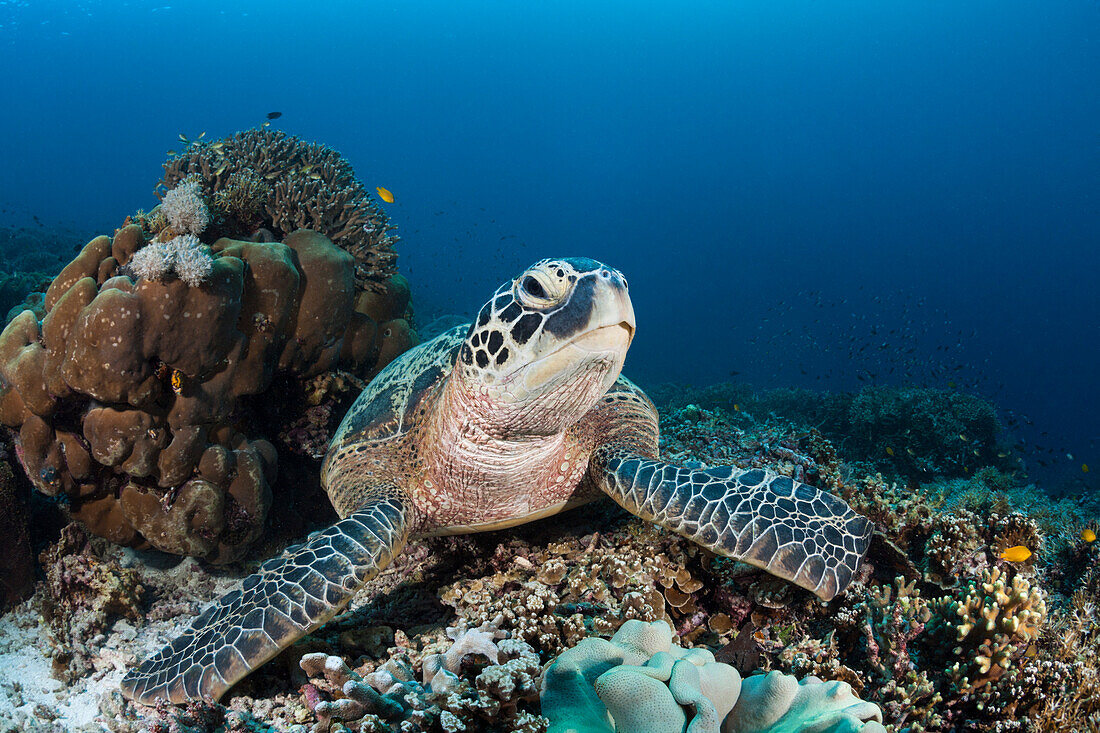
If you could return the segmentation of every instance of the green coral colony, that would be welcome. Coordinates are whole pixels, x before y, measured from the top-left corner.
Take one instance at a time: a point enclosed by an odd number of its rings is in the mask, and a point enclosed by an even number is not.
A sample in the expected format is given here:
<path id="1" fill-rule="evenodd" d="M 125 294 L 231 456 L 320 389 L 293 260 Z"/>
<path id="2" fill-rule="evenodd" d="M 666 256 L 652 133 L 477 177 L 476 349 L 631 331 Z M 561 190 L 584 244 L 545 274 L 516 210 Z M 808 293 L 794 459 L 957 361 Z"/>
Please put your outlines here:
<path id="1" fill-rule="evenodd" d="M 1100 729 L 1100 567 L 1082 505 L 1045 499 L 1017 473 L 990 404 L 953 391 L 875 387 L 850 395 L 728 386 L 639 388 L 618 374 L 636 329 L 625 277 L 586 258 L 544 259 L 501 286 L 471 323 L 417 344 L 407 281 L 396 273 L 395 229 L 338 152 L 262 128 L 188 146 L 166 163 L 157 208 L 131 216 L 113 236 L 95 238 L 38 294 L 15 308 L 0 338 L 0 417 L 36 498 L 30 511 L 61 520 L 39 560 L 43 576 L 31 603 L 47 625 L 56 676 L 73 686 L 110 667 L 111 688 L 98 700 L 104 723 L 112 732 L 179 730 L 636 732 L 1086 730 Z M 0 526 L 12 547 L 0 560 L 5 605 L 19 603 L 33 580 L 32 529 L 20 472 L 0 472 Z M 209 570 L 191 559 L 172 569 L 124 546 L 219 564 L 255 563 L 323 522 L 333 524 L 265 563 L 217 601 Z M 0 728 L 61 730 L 24 713 L 0 711 Z M 9 279 L 24 292 L 43 279 L 28 275 Z M 589 510 L 537 521 L 590 501 Z"/>

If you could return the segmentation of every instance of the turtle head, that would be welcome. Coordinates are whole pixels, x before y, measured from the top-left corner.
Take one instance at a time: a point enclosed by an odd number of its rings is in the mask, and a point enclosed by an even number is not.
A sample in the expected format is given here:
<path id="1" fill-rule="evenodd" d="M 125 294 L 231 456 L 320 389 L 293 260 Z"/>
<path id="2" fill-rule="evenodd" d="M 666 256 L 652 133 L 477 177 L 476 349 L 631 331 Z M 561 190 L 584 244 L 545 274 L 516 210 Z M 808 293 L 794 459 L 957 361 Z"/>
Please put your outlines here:
<path id="1" fill-rule="evenodd" d="M 574 423 L 590 410 L 618 377 L 635 331 L 635 318 L 624 277 L 616 270 L 586 258 L 543 259 L 502 285 L 481 309 L 460 350 L 456 367 L 464 384 L 476 388 L 475 393 L 484 396 L 489 409 L 499 414 L 508 428 L 538 434 L 557 432 Z"/>

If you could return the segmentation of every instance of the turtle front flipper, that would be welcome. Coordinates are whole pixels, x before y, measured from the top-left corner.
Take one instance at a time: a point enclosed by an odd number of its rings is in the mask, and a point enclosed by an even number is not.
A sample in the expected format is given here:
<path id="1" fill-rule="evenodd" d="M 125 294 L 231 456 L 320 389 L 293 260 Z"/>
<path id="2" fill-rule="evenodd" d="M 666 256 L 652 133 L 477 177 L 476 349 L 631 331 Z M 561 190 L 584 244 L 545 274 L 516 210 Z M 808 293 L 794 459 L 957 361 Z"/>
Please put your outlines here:
<path id="1" fill-rule="evenodd" d="M 263 564 L 257 573 L 247 577 L 239 590 L 232 591 L 204 610 L 185 632 L 125 676 L 119 687 L 125 696 L 145 705 L 161 699 L 174 703 L 205 697 L 219 699 L 230 687 L 285 648 L 333 618 L 363 584 L 377 575 L 404 546 L 408 533 L 409 509 L 403 493 L 393 488 L 358 511 Z"/>
<path id="2" fill-rule="evenodd" d="M 657 523 L 716 552 L 763 569 L 811 591 L 826 601 L 847 588 L 869 546 L 873 524 L 853 511 L 844 501 L 809 485 L 759 469 L 745 470 L 728 467 L 693 469 L 663 463 L 614 446 L 599 447 L 590 461 L 590 474 L 611 498 L 630 512 Z"/>

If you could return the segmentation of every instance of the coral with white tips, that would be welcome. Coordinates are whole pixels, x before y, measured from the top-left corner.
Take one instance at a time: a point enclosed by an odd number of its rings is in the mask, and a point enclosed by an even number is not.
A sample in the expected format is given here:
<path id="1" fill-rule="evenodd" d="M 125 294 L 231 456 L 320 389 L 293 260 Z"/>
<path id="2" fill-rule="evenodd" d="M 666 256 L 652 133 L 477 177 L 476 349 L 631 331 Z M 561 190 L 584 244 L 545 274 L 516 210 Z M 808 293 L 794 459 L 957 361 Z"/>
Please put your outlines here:
<path id="1" fill-rule="evenodd" d="M 175 232 L 197 235 L 204 231 L 210 222 L 211 217 L 205 202 L 202 197 L 200 185 L 196 180 L 180 184 L 166 193 L 159 209 L 164 215 Z"/>

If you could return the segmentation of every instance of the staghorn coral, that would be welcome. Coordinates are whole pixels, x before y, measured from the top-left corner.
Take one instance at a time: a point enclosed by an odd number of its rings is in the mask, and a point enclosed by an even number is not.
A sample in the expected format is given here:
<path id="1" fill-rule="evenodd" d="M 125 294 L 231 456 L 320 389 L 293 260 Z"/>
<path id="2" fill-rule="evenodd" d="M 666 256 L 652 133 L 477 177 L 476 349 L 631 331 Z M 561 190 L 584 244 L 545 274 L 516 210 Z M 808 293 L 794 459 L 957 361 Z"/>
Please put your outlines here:
<path id="1" fill-rule="evenodd" d="M 16 452 L 34 487 L 44 495 L 65 498 L 72 516 L 114 542 L 226 562 L 239 558 L 262 531 L 271 502 L 277 459 L 274 447 L 257 435 L 280 431 L 260 402 L 249 411 L 247 398 L 268 393 L 277 379 L 304 380 L 341 367 L 368 377 L 411 343 L 409 331 L 381 339 L 374 321 L 355 310 L 353 259 L 320 234 L 303 230 L 289 235 L 284 243 L 257 243 L 220 239 L 209 248 L 187 248 L 205 261 L 191 275 L 204 277 L 200 288 L 178 279 L 133 279 L 122 273 L 149 246 L 141 229 L 132 225 L 90 242 L 54 281 L 46 295 L 47 315 L 40 324 L 30 311 L 19 315 L 0 335 L 0 422 L 18 430 Z M 283 396 L 278 409 L 289 409 Z"/>
<path id="2" fill-rule="evenodd" d="M 252 129 L 213 142 L 192 141 L 183 152 L 167 161 L 161 185 L 168 190 L 164 202 L 181 181 L 199 180 L 222 219 L 211 226 L 217 236 L 248 238 L 263 228 L 270 231 L 277 240 L 302 227 L 322 233 L 354 257 L 357 287 L 383 293 L 387 280 L 395 274 L 396 253 L 392 250 L 397 241 L 392 225 L 356 177 L 349 162 L 333 149 L 316 143 L 309 143 L 278 130 Z"/>

